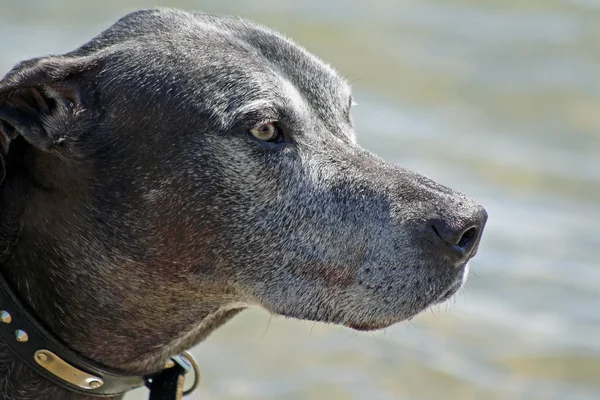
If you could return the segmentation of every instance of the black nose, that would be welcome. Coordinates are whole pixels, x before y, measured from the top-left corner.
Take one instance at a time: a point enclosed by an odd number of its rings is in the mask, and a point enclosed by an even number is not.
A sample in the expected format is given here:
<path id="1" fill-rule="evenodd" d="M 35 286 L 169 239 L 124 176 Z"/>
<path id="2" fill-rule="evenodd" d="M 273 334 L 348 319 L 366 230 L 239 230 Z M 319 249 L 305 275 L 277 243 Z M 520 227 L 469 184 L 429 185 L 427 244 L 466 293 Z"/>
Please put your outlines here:
<path id="1" fill-rule="evenodd" d="M 451 252 L 456 253 L 462 256 L 471 256 L 475 251 L 479 243 L 483 229 L 487 220 L 487 212 L 483 207 L 478 206 L 468 211 L 463 211 L 460 215 L 456 215 L 444 217 L 438 217 L 431 220 L 431 227 L 438 241 L 442 240 L 442 245 Z"/>

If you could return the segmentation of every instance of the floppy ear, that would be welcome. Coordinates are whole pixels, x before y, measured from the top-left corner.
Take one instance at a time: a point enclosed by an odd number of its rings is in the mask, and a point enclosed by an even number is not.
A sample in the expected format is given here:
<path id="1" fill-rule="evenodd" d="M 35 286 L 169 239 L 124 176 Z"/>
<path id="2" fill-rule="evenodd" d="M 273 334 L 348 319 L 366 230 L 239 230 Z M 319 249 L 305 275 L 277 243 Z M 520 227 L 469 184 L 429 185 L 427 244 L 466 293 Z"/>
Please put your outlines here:
<path id="1" fill-rule="evenodd" d="M 11 141 L 20 135 L 33 146 L 44 151 L 48 151 L 58 147 L 77 126 L 83 115 L 86 108 L 82 75 L 93 68 L 97 60 L 89 56 L 80 57 L 64 56 L 51 56 L 22 62 L 13 68 L 0 83 L 0 155 L 8 153 Z"/>

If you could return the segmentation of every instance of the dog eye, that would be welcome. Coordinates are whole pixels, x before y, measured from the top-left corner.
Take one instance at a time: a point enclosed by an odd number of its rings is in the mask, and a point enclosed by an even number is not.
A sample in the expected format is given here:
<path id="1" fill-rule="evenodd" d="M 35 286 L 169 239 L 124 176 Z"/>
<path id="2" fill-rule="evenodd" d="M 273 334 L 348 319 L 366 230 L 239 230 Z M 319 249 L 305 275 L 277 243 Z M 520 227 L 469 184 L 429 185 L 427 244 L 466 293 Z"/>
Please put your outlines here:
<path id="1" fill-rule="evenodd" d="M 277 141 L 281 138 L 281 134 L 279 129 L 275 122 L 264 122 L 257 125 L 249 131 L 256 139 L 267 142 L 273 142 Z"/>

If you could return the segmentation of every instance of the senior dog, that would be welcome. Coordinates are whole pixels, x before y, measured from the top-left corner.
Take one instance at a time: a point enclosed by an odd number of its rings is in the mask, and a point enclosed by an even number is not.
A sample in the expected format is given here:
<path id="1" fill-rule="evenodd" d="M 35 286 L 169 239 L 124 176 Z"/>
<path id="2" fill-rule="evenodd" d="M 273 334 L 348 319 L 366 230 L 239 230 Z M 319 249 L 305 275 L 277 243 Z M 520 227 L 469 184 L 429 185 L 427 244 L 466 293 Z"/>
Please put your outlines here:
<path id="1" fill-rule="evenodd" d="M 352 98 L 349 86 L 332 68 L 281 35 L 242 19 L 163 9 L 133 12 L 75 52 L 21 62 L 0 83 L 0 273 L 25 306 L 57 339 L 76 354 L 104 366 L 135 375 L 160 370 L 172 356 L 196 344 L 244 308 L 257 305 L 277 315 L 344 325 L 357 330 L 378 330 L 408 318 L 452 296 L 467 278 L 467 262 L 476 252 L 488 214 L 478 203 L 417 173 L 385 162 L 357 145 L 350 115 Z M 39 375 L 0 341 L 0 399 L 92 399 L 81 393 L 74 393 Z"/>

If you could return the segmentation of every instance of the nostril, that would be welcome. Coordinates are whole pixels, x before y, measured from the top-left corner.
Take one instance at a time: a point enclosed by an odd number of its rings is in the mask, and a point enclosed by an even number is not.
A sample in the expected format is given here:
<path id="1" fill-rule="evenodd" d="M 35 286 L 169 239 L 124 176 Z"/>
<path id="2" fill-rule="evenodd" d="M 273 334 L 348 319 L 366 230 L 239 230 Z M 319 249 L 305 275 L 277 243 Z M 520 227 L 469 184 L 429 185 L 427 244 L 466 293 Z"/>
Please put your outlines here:
<path id="1" fill-rule="evenodd" d="M 443 216 L 439 215 L 427 221 L 427 225 L 430 235 L 435 235 L 434 241 L 437 242 L 438 248 L 441 251 L 459 255 L 463 257 L 475 255 L 487 218 L 487 213 L 483 207 L 477 207 L 452 215 Z"/>
<path id="2" fill-rule="evenodd" d="M 463 249 L 467 248 L 472 241 L 476 238 L 478 231 L 477 233 L 477 228 L 473 227 L 471 227 L 465 231 L 460 239 L 456 245 L 462 249 Z"/>
<path id="3" fill-rule="evenodd" d="M 434 222 L 431 226 L 431 228 L 434 232 L 441 240 L 451 247 L 457 250 L 468 252 L 472 249 L 479 235 L 479 228 L 476 226 L 471 226 L 467 228 L 452 227 L 451 225 L 440 220 Z"/>

